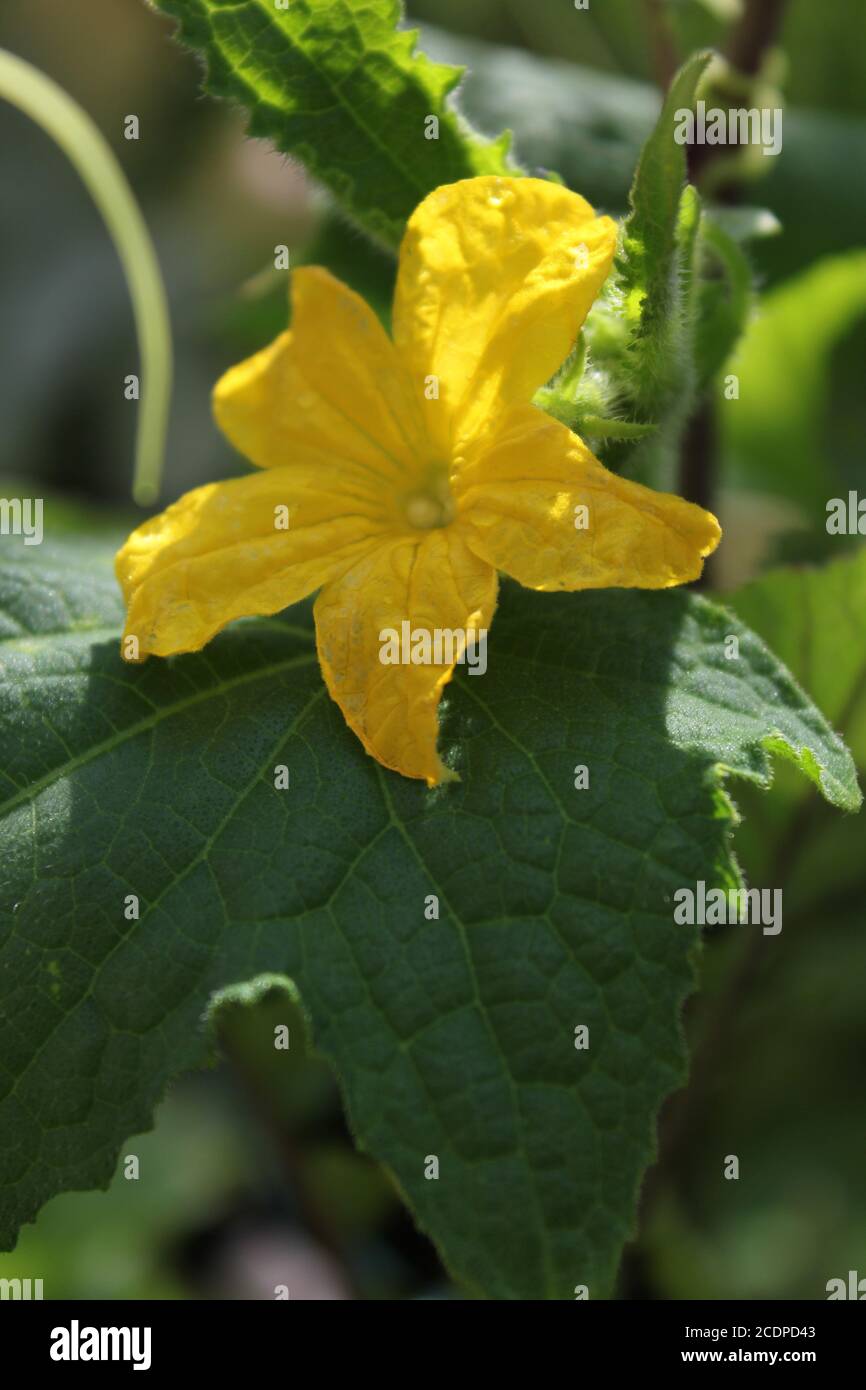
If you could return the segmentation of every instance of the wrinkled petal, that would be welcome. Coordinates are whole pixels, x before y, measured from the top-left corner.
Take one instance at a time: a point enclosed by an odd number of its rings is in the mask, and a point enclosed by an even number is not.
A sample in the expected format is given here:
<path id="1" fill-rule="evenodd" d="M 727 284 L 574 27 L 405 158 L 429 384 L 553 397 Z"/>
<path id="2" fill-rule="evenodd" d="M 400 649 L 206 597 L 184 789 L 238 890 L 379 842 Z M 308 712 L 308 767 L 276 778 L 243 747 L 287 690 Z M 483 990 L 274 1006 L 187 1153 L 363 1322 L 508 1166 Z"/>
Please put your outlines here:
<path id="1" fill-rule="evenodd" d="M 299 452 L 308 460 L 315 455 L 329 480 L 339 471 L 340 477 L 359 486 L 390 488 L 415 472 L 420 451 L 421 415 L 391 341 L 365 301 L 325 270 L 307 266 L 292 273 L 292 327 L 263 350 L 226 372 L 213 391 L 214 414 L 221 429 L 244 456 L 261 468 L 292 467 Z"/>
<path id="2" fill-rule="evenodd" d="M 454 528 L 435 530 L 424 536 L 395 539 L 376 549 L 323 589 L 315 604 L 317 643 L 322 669 L 331 695 L 341 709 L 348 724 L 378 762 L 409 777 L 424 778 L 430 786 L 453 777 L 437 755 L 438 706 L 442 690 L 453 674 L 454 661 L 435 664 L 383 664 L 380 658 L 387 629 L 402 635 L 402 624 L 408 620 L 411 633 L 461 630 L 473 634 L 489 627 L 496 604 L 497 578 L 494 570 L 471 554 Z"/>
<path id="3" fill-rule="evenodd" d="M 675 496 L 654 491 L 609 472 L 568 428 L 531 406 L 512 409 L 487 449 L 481 450 L 459 479 L 458 511 L 460 530 L 475 553 L 525 586 L 542 590 L 616 587 L 663 588 L 694 580 L 701 573 L 704 558 L 716 548 L 722 531 L 712 514 Z"/>
<path id="4" fill-rule="evenodd" d="M 461 450 L 504 406 L 529 401 L 537 389 L 556 372 L 568 354 L 591 305 L 610 269 L 616 242 L 616 226 L 608 217 L 597 217 L 585 199 L 555 183 L 529 178 L 472 178 L 436 189 L 411 216 L 401 248 L 393 321 L 395 343 L 418 392 L 427 428 L 444 458 Z M 438 381 L 439 399 L 426 399 L 425 384 L 431 376 Z"/>
<path id="5" fill-rule="evenodd" d="M 312 478 L 302 487 L 291 470 L 272 469 L 243 478 L 199 487 L 134 531 L 116 557 L 116 571 L 128 608 L 125 636 L 137 637 L 139 659 L 151 654 L 163 656 L 200 649 L 227 623 L 238 617 L 271 614 L 302 598 L 348 568 L 372 546 L 381 543 L 382 521 L 339 494 L 331 493 Z M 289 530 L 279 528 L 285 517 L 288 508 Z"/>

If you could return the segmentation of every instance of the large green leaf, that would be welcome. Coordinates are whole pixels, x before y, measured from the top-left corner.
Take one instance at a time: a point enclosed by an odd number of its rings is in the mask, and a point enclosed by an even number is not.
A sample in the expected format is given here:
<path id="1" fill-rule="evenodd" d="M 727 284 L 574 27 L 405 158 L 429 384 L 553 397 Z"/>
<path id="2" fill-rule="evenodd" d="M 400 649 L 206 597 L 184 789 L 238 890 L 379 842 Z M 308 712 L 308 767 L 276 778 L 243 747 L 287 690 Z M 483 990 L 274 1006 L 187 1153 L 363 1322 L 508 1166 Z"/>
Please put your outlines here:
<path id="1" fill-rule="evenodd" d="M 249 134 L 270 139 L 285 153 L 295 156 L 334 193 L 346 211 L 373 235 L 391 245 L 399 244 L 405 222 L 416 205 L 437 186 L 475 175 L 508 172 L 508 134 L 490 142 L 477 137 L 447 103 L 463 72 L 459 67 L 436 64 L 415 50 L 416 33 L 396 29 L 403 13 L 399 0 L 293 0 L 283 9 L 266 0 L 152 0 L 155 5 L 179 21 L 181 41 L 206 57 L 205 91 L 243 106 L 249 113 Z M 435 132 L 427 118 L 436 117 L 439 129 Z"/>
<path id="2" fill-rule="evenodd" d="M 5 1245 L 53 1192 L 108 1183 L 123 1138 L 146 1127 L 170 1076 L 202 1063 L 210 1046 L 201 1021 L 216 992 L 271 971 L 296 982 L 318 1048 L 337 1068 L 357 1141 L 387 1166 L 457 1278 L 495 1298 L 608 1296 L 621 1246 L 632 1230 L 639 1177 L 654 1153 L 654 1119 L 661 1100 L 687 1073 L 679 1010 L 692 985 L 697 930 L 674 925 L 672 895 L 680 885 L 736 882 L 730 847 L 732 812 L 720 781 L 727 772 L 766 785 L 769 748 L 795 759 L 832 802 L 852 810 L 860 801 L 851 760 L 838 738 L 762 643 L 722 610 L 686 592 L 541 595 L 508 588 L 493 631 L 487 676 L 460 678 L 448 694 L 443 743 L 463 782 L 434 792 L 385 772 L 366 756 L 326 696 L 313 653 L 308 609 L 230 627 L 202 655 L 125 667 L 116 650 L 121 611 L 106 552 L 75 541 L 36 554 L 19 544 L 0 571 L 0 1240 Z M 275 790 L 275 766 L 290 769 L 289 790 Z M 725 658 L 725 637 L 739 635 L 739 660 Z M 575 789 L 575 766 L 589 768 L 589 788 Z M 577 1026 L 589 1026 L 589 1049 L 574 1047 Z M 141 900 L 139 921 L 124 913 L 130 894 Z M 423 1176 L 430 1155 L 439 1157 L 439 1180 Z M 424 915 L 431 894 L 439 898 L 439 920 Z"/>
<path id="3" fill-rule="evenodd" d="M 742 620 L 773 643 L 774 649 L 811 693 L 850 748 L 860 770 L 866 769 L 866 548 L 861 547 L 854 553 L 822 567 L 783 568 L 771 571 L 731 596 L 729 601 Z M 742 840 L 747 864 L 764 875 L 781 865 L 799 911 L 807 916 L 822 903 L 844 897 L 860 899 L 866 890 L 866 862 L 862 853 L 864 831 L 860 820 L 825 816 L 822 804 L 803 795 L 802 779 L 782 775 L 775 795 L 769 799 L 745 797 L 747 813 Z"/>

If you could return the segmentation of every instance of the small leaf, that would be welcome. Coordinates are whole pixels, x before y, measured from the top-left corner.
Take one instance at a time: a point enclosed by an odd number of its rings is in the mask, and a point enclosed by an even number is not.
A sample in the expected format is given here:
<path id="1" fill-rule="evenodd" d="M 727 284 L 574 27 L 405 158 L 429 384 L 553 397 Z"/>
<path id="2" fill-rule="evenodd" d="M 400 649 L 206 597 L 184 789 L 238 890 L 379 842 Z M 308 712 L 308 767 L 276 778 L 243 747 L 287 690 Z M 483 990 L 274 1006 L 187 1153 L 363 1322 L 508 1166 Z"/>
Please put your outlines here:
<path id="1" fill-rule="evenodd" d="M 655 1115 L 664 1096 L 686 1078 L 680 1007 L 693 986 L 698 930 L 674 925 L 671 895 L 688 884 L 736 885 L 726 773 L 769 784 L 768 748 L 788 754 L 834 803 L 853 810 L 860 798 L 851 761 L 839 739 L 761 642 L 724 610 L 685 592 L 546 595 L 508 588 L 492 634 L 488 674 L 449 686 L 443 734 L 463 774 L 462 784 L 432 792 L 380 769 L 347 731 L 318 674 L 308 605 L 275 619 L 235 623 L 199 655 L 126 667 L 117 654 L 121 609 L 106 551 L 72 541 L 34 557 L 23 546 L 0 572 L 0 1242 L 5 1245 L 53 1192 L 108 1183 L 121 1143 L 145 1127 L 170 1078 L 208 1058 L 207 1009 L 229 987 L 267 975 L 294 982 L 318 1050 L 337 1068 L 357 1142 L 385 1165 L 457 1279 L 495 1298 L 572 1298 L 575 1284 L 608 1297 L 623 1243 L 633 1230 L 639 1178 L 653 1156 Z M 730 634 L 739 638 L 738 660 L 724 655 Z"/>
<path id="2" fill-rule="evenodd" d="M 826 540 L 827 502 L 834 497 L 847 497 L 847 490 L 856 480 L 843 477 L 838 463 L 842 450 L 827 447 L 833 374 L 831 354 L 846 332 L 866 316 L 866 251 L 854 251 L 824 260 L 762 297 L 760 316 L 753 321 L 729 367 L 743 383 L 736 405 L 719 402 L 719 421 L 733 485 L 782 497 L 801 506 L 812 528 Z"/>
<path id="3" fill-rule="evenodd" d="M 399 0 L 294 0 L 284 9 L 262 0 L 152 0 L 155 5 L 179 21 L 180 40 L 203 55 L 206 62 L 205 91 L 244 107 L 249 113 L 249 134 L 271 139 L 280 150 L 301 160 L 313 175 L 327 185 L 345 210 L 377 239 L 398 246 L 406 220 L 416 205 L 437 186 L 481 174 L 520 172 L 508 165 L 509 134 L 490 142 L 475 135 L 447 102 L 461 77 L 461 68 L 436 64 L 415 50 L 417 33 L 396 29 L 403 15 Z"/>
<path id="4" fill-rule="evenodd" d="M 693 55 L 674 76 L 655 127 L 642 151 L 630 195 L 631 211 L 623 227 L 623 251 L 619 264 L 619 285 L 638 338 L 648 339 L 647 349 L 662 342 L 676 308 L 678 260 L 677 232 L 687 167 L 685 145 L 676 142 L 677 112 L 692 108 L 698 84 L 713 55 L 706 50 Z"/>
<path id="5" fill-rule="evenodd" d="M 605 382 L 609 400 L 618 404 L 624 416 L 659 427 L 647 442 L 621 437 L 604 453 L 607 466 L 658 486 L 672 487 L 679 435 L 688 416 L 696 386 L 694 333 L 698 238 L 702 211 L 697 191 L 686 183 L 686 148 L 675 140 L 679 112 L 691 109 L 699 82 L 713 54 L 703 51 L 692 56 L 674 77 L 653 131 L 642 149 L 630 195 L 631 210 L 623 225 L 614 272 L 585 326 L 590 359 Z M 607 322 L 613 316 L 619 318 L 627 332 L 625 345 L 618 345 Z"/>

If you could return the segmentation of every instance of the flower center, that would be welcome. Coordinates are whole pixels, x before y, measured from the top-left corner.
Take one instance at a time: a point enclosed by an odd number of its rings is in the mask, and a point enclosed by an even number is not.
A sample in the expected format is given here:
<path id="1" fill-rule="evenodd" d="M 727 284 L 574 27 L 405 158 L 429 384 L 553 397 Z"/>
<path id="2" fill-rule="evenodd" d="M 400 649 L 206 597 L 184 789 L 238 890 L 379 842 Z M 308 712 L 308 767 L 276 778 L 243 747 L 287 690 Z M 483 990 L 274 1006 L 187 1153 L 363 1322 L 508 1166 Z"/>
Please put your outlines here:
<path id="1" fill-rule="evenodd" d="M 420 488 L 406 495 L 403 504 L 404 514 L 412 529 L 426 530 L 445 527 L 453 521 L 456 511 L 445 468 L 440 467 L 431 469 Z"/>

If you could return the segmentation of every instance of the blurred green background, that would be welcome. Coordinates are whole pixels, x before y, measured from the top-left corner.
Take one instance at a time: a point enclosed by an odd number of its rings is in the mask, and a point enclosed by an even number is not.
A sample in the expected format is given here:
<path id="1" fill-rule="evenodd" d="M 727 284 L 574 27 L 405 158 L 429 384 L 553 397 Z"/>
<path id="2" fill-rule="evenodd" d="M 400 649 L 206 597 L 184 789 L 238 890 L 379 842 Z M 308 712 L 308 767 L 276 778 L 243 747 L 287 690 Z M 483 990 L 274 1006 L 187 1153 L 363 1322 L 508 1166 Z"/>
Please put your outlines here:
<path id="1" fill-rule="evenodd" d="M 711 936 L 704 957 L 705 989 L 686 1016 L 699 1051 L 692 1088 L 667 1106 L 661 1129 L 661 1161 L 645 1186 L 640 1235 L 623 1263 L 622 1298 L 823 1298 L 826 1279 L 866 1268 L 865 960 L 863 831 L 827 817 L 792 776 L 781 775 L 769 798 L 732 791 L 746 818 L 737 842 L 744 868 L 788 893 L 784 951 L 745 952 L 736 928 Z M 268 1298 L 287 1267 L 292 1298 L 459 1297 L 378 1167 L 354 1151 L 328 1067 L 305 1054 L 302 1021 L 288 992 L 277 982 L 218 1011 L 214 1069 L 179 1082 L 158 1112 L 155 1132 L 129 1140 L 124 1154 L 139 1157 L 139 1180 L 125 1178 L 123 1159 L 110 1192 L 56 1197 L 0 1265 L 0 1277 L 43 1277 L 47 1297 Z M 783 231 L 752 246 L 761 292 L 759 311 L 732 369 L 742 377 L 739 401 L 716 400 L 716 506 L 727 531 L 712 582 L 730 592 L 780 560 L 835 561 L 855 544 L 825 533 L 826 500 L 866 486 L 864 360 L 866 341 L 866 4 L 861 0 L 791 0 L 765 73 L 766 91 L 785 94 L 784 146 L 779 159 L 754 162 L 742 201 L 773 211 Z M 199 96 L 197 63 L 170 41 L 171 26 L 136 0 L 3 0 L 0 44 L 49 73 L 92 114 L 120 159 L 151 226 L 169 288 L 178 364 L 163 499 L 242 467 L 210 420 L 209 389 L 224 368 L 269 340 L 285 321 L 285 277 L 271 270 L 274 245 L 287 243 L 294 263 L 322 260 L 387 314 L 393 263 L 338 217 L 299 167 L 260 143 L 244 141 L 241 115 Z M 123 376 L 138 369 L 131 311 L 119 264 L 90 200 L 63 156 L 17 111 L 0 108 L 0 491 L 46 497 L 46 529 L 124 526 L 136 518 L 129 498 L 136 408 L 123 397 Z M 649 0 L 596 0 L 579 13 L 569 0 L 416 0 L 410 11 L 432 56 L 469 64 L 462 106 L 484 131 L 514 130 L 516 154 L 531 169 L 555 169 L 606 212 L 622 213 L 637 154 L 660 106 Z M 724 46 L 739 0 L 670 0 L 668 42 L 683 56 L 697 46 Z M 847 640 L 861 677 L 844 715 L 846 738 L 866 763 L 866 605 L 855 608 Z M 797 670 L 796 642 L 758 602 L 759 630 Z M 291 1027 L 291 1066 L 274 1064 L 273 1028 Z M 741 1181 L 724 1181 L 723 1155 L 740 1155 Z M 123 139 L 126 115 L 139 116 L 140 139 Z M 833 591 L 847 603 L 847 570 Z"/>

